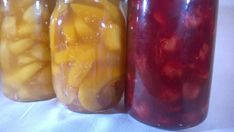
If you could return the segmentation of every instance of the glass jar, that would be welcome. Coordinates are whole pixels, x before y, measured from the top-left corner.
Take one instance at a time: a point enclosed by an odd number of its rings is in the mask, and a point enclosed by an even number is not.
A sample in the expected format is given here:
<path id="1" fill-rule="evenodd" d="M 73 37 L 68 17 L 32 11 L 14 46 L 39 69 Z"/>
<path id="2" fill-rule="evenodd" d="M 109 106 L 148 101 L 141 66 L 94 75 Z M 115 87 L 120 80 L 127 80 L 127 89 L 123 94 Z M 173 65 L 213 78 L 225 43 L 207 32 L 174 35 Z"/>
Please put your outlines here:
<path id="1" fill-rule="evenodd" d="M 215 38 L 217 9 L 218 5 L 218 0 L 129 0 L 128 25 L 128 79 L 126 99 L 126 105 L 129 113 L 138 120 L 147 124 L 165 129 L 170 129 L 175 130 L 195 126 L 204 120 L 207 115 L 211 82 Z"/>
<path id="2" fill-rule="evenodd" d="M 51 19 L 50 30 L 52 65 L 53 81 L 57 98 L 71 110 L 81 112 L 100 112 L 112 108 L 118 104 L 122 96 L 124 88 L 124 78 L 125 70 L 124 66 L 125 60 L 125 26 L 124 19 L 118 7 L 119 3 L 119 0 L 101 0 L 97 1 L 91 0 L 58 0 Z"/>
<path id="3" fill-rule="evenodd" d="M 1 27 L 1 55 L 2 69 L 3 91 L 6 96 L 14 100 L 19 101 L 31 101 L 42 100 L 51 98 L 55 96 L 52 85 L 51 64 L 49 45 L 49 25 L 50 15 L 56 2 L 49 0 L 2 0 L 3 4 L 1 5 L 3 9 L 3 19 Z"/>
<path id="4" fill-rule="evenodd" d="M 2 16 L 3 14 L 2 15 L 3 11 L 2 6 L 1 5 L 4 3 L 2 2 L 4 1 L 0 0 L 0 27 L 1 27 L 2 20 Z M 0 48 L 1 46 L 1 31 L 0 33 Z M 0 62 L 0 72 L 1 70 L 1 60 Z M 0 59 L 1 57 L 1 49 L 0 51 Z M 0 81 L 1 83 L 1 79 Z M 1 29 L 2 28 L 0 28 L 0 29 Z M 1 76 L 1 75 L 0 74 L 0 76 Z"/>

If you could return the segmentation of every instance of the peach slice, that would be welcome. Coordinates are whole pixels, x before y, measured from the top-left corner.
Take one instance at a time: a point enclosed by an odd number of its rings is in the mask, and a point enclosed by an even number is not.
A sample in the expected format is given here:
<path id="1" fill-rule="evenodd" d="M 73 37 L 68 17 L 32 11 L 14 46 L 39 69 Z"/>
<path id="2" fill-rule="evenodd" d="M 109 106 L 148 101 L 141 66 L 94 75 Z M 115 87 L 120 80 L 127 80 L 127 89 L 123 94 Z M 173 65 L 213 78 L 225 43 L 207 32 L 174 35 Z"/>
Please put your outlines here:
<path id="1" fill-rule="evenodd" d="M 100 2 L 108 13 L 110 13 L 111 17 L 118 23 L 121 23 L 120 18 L 124 18 L 122 16 L 122 14 L 119 8 L 117 7 L 119 6 L 116 6 L 112 3 L 107 0 L 101 0 Z"/>
<path id="2" fill-rule="evenodd" d="M 99 100 L 112 100 L 112 98 L 115 93 L 111 93 L 116 90 L 110 90 L 108 91 L 113 91 L 107 93 L 112 95 L 110 96 L 100 96 L 100 94 L 106 86 L 111 82 L 120 78 L 121 77 L 121 73 L 119 68 L 117 67 L 97 67 L 97 69 L 93 71 L 92 70 L 85 79 L 84 79 L 79 88 L 78 97 L 81 104 L 84 108 L 90 111 L 98 111 L 102 110 L 111 105 L 112 104 L 104 104 Z M 103 98 L 103 97 L 107 97 L 108 98 Z M 112 87 L 108 87 L 106 88 L 110 88 Z M 112 103 L 110 102 L 108 101 L 108 103 Z"/>
<path id="3" fill-rule="evenodd" d="M 56 40 L 55 42 L 56 36 L 56 30 L 55 30 L 57 26 L 57 21 L 58 23 L 59 16 L 61 13 L 62 12 L 67 9 L 67 6 L 64 4 L 62 4 L 56 8 L 58 8 L 58 11 L 54 11 L 51 16 L 50 25 L 49 29 L 50 28 L 49 32 L 50 40 L 50 45 L 51 51 L 54 51 L 56 44 L 55 45 Z"/>
<path id="4" fill-rule="evenodd" d="M 62 103 L 66 104 L 70 104 L 74 101 L 72 100 L 77 100 L 77 89 L 71 88 L 68 86 L 66 81 L 67 77 L 66 73 L 68 73 L 64 71 L 65 73 L 61 72 L 61 69 L 60 72 L 55 73 L 54 68 L 58 69 L 58 66 L 54 67 L 54 65 L 52 66 L 53 74 L 53 82 L 56 94 L 58 98 Z"/>
<path id="5" fill-rule="evenodd" d="M 75 25 L 74 25 L 72 20 L 70 19 L 67 20 L 66 19 L 62 25 L 62 30 L 65 37 L 68 42 L 73 41 L 76 39 L 76 34 Z"/>
<path id="6" fill-rule="evenodd" d="M 106 46 L 109 50 L 120 50 L 121 48 L 121 39 L 122 41 L 121 34 L 121 29 L 118 25 L 114 24 L 110 24 L 112 23 L 108 24 L 107 24 L 103 31 L 103 36 L 104 42 Z"/>
<path id="7" fill-rule="evenodd" d="M 87 62 L 94 61 L 95 59 L 95 48 L 93 44 L 82 44 L 77 46 L 71 47 L 70 47 L 66 49 L 55 54 L 55 62 L 58 64 L 66 63 L 67 62 L 74 61 L 78 64 L 85 62 L 89 61 Z"/>
<path id="8" fill-rule="evenodd" d="M 75 21 L 75 27 L 76 31 L 79 36 L 84 37 L 95 34 L 95 33 L 92 28 L 87 25 L 82 19 L 77 18 Z"/>
<path id="9" fill-rule="evenodd" d="M 90 62 L 86 62 L 79 64 L 77 64 L 75 63 L 70 70 L 68 76 L 68 85 L 73 87 L 78 88 L 78 87 L 82 81 L 86 76 L 91 69 L 92 67 L 93 62 L 91 60 Z"/>
<path id="10" fill-rule="evenodd" d="M 53 76 L 55 76 L 60 72 L 60 68 L 59 65 L 52 63 L 51 69 L 52 71 Z"/>

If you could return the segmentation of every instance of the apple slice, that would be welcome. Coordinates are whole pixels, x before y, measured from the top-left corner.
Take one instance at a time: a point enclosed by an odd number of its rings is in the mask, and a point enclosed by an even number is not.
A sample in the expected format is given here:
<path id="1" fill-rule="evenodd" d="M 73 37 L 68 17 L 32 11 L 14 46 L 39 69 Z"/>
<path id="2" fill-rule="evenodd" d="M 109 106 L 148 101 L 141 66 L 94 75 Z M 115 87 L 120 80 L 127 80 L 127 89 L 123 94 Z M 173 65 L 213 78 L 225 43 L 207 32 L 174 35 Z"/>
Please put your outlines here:
<path id="1" fill-rule="evenodd" d="M 4 71 L 11 71 L 11 70 L 12 65 L 11 65 L 13 54 L 12 56 L 7 46 L 8 44 L 9 46 L 9 42 L 4 41 L 0 41 L 2 42 L 1 45 L 1 67 L 2 67 Z"/>
<path id="2" fill-rule="evenodd" d="M 16 55 L 17 55 L 24 52 L 29 49 L 29 48 L 33 46 L 33 40 L 32 40 L 28 38 L 24 39 L 22 39 L 9 44 L 8 47 L 11 52 Z"/>
<path id="3" fill-rule="evenodd" d="M 33 62 L 34 61 L 36 61 L 36 59 L 30 56 L 23 54 L 25 55 L 21 55 L 17 57 L 17 62 L 21 67 L 21 65 L 25 65 Z"/>
<path id="4" fill-rule="evenodd" d="M 20 35 L 28 35 L 32 34 L 35 30 L 35 25 L 29 24 L 25 24 L 21 25 L 18 29 L 17 34 Z"/>
<path id="5" fill-rule="evenodd" d="M 44 44 L 40 43 L 35 45 L 31 48 L 30 52 L 31 56 L 33 56 L 35 59 L 43 61 L 49 61 L 51 60 L 50 53 L 49 45 Z"/>
<path id="6" fill-rule="evenodd" d="M 4 76 L 6 77 L 4 80 L 5 82 L 9 84 L 11 83 L 22 84 L 27 82 L 30 81 L 30 80 L 33 76 L 34 75 L 43 67 L 43 64 L 39 62 L 34 62 L 36 63 L 32 63 L 21 68 L 16 71 L 12 74 L 8 76 Z"/>
<path id="7" fill-rule="evenodd" d="M 51 66 L 49 65 L 45 66 L 44 66 L 42 70 L 35 76 L 37 83 L 42 85 L 44 85 L 42 86 L 47 85 L 47 89 L 52 89 L 52 80 L 51 76 L 52 78 L 51 71 Z"/>
<path id="8" fill-rule="evenodd" d="M 33 91 L 31 91 L 26 87 L 21 87 L 17 92 L 18 97 L 21 99 L 25 100 L 29 99 L 33 97 L 32 92 Z"/>
<path id="9" fill-rule="evenodd" d="M 8 16 L 4 18 L 2 24 L 2 33 L 3 33 L 5 34 L 1 34 L 8 38 L 12 36 L 16 35 L 16 18 L 13 16 Z"/>
<path id="10" fill-rule="evenodd" d="M 49 16 L 49 12 L 47 8 L 41 4 L 39 4 L 39 6 L 36 4 L 32 4 L 34 5 L 29 6 L 26 10 L 23 15 L 23 20 L 27 22 L 28 23 L 36 23 L 38 20 L 38 18 L 44 20 L 49 19 L 50 15 Z"/>
<path id="11" fill-rule="evenodd" d="M 24 8 L 29 6 L 33 4 L 35 2 L 31 0 L 23 0 L 21 1 L 17 1 L 13 2 L 16 3 L 14 4 L 21 8 Z"/>

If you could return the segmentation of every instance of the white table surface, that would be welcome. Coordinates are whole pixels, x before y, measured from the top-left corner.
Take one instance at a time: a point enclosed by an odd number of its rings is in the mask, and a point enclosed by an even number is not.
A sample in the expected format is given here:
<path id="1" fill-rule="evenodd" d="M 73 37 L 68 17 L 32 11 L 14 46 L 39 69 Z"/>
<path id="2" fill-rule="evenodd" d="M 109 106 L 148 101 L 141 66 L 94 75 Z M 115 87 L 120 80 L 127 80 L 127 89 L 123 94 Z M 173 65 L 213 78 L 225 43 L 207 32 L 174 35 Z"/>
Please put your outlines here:
<path id="1" fill-rule="evenodd" d="M 135 120 L 126 114 L 119 113 L 113 114 L 85 114 L 75 113 L 68 110 L 55 99 L 32 103 L 22 103 L 14 102 L 4 97 L 1 92 L 1 87 L 0 90 L 0 132 L 129 132 L 163 132 L 165 131 L 145 125 Z M 214 67 L 213 79 L 209 112 L 207 119 L 201 124 L 193 128 L 182 130 L 184 132 L 198 132 L 202 131 L 209 132 L 234 132 L 234 60 L 234 0 L 220 0 L 220 5 L 218 25 Z"/>

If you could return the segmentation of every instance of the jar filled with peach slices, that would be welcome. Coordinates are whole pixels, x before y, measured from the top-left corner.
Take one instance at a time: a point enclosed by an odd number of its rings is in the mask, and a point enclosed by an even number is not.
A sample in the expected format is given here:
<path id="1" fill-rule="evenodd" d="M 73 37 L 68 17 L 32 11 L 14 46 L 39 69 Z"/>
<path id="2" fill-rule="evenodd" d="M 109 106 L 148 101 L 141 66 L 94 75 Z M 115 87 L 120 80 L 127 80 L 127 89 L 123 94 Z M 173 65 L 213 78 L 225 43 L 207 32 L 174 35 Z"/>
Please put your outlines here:
<path id="1" fill-rule="evenodd" d="M 49 24 L 50 16 L 55 5 L 55 2 L 48 0 L 2 0 L 3 4 L 1 5 L 3 9 L 3 18 L 1 26 L 1 53 L 2 71 L 3 91 L 5 95 L 11 99 L 18 101 L 34 101 L 47 99 L 51 98 L 55 96 L 52 85 L 51 72 L 51 60 L 49 46 Z"/>
<path id="2" fill-rule="evenodd" d="M 70 109 L 74 111 L 89 113 L 90 112 L 101 112 L 115 107 L 121 99 L 124 88 L 124 78 L 125 70 L 124 66 L 125 60 L 125 23 L 124 18 L 119 8 L 120 0 L 101 0 L 97 1 L 93 0 L 58 0 L 56 7 L 51 17 L 50 32 L 51 45 L 52 65 L 53 81 L 57 98 Z"/>
<path id="3" fill-rule="evenodd" d="M 4 1 L 0 0 L 0 26 L 2 22 L 2 14 L 3 10 L 1 4 L 2 6 L 3 2 Z M 1 60 L 0 62 L 0 72 L 1 70 Z M 1 39 L 1 31 L 0 33 L 0 41 Z M 0 51 L 0 59 L 1 57 L 1 49 Z M 1 40 L 0 42 L 0 48 L 1 46 Z M 1 25 L 0 27 L 1 29 Z M 0 81 L 1 83 L 1 79 Z M 0 76 L 1 76 L 1 75 L 0 74 Z"/>

